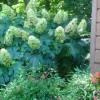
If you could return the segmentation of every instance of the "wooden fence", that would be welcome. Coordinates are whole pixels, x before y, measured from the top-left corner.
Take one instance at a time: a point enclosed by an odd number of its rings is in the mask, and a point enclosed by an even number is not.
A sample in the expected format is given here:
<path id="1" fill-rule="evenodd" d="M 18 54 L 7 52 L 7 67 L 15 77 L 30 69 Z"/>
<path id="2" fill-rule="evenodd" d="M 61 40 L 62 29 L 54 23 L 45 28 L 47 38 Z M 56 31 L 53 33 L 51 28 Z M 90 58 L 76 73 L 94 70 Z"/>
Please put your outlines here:
<path id="1" fill-rule="evenodd" d="M 91 39 L 91 57 L 90 62 L 91 70 L 92 74 L 97 71 L 100 71 L 100 0 L 93 0 L 92 3 L 92 21 L 91 32 L 92 32 Z"/>

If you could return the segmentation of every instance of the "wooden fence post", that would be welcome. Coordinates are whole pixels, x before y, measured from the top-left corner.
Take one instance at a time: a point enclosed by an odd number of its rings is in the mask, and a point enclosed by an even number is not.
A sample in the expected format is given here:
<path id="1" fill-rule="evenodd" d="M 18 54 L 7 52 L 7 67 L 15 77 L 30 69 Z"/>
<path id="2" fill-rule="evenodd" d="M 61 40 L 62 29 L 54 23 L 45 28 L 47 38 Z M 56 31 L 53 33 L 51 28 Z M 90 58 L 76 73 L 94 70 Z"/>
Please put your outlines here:
<path id="1" fill-rule="evenodd" d="M 90 61 L 91 73 L 93 77 L 96 73 L 100 73 L 100 0 L 92 0 L 92 17 L 91 32 L 91 45 L 90 50 L 91 54 Z M 94 94 L 94 100 L 98 100 L 98 99 Z"/>

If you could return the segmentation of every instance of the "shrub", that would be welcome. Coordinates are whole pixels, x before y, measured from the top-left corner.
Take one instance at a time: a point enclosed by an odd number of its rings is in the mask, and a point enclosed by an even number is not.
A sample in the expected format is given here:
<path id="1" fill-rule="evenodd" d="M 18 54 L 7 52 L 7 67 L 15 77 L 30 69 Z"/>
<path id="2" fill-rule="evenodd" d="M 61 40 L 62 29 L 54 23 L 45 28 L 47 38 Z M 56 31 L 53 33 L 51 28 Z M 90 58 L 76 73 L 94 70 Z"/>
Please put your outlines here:
<path id="1" fill-rule="evenodd" d="M 81 70 L 78 68 L 79 69 L 75 69 L 75 73 L 73 73 L 72 78 L 67 82 L 69 82 L 67 86 L 67 90 L 66 88 L 68 94 L 67 94 L 66 98 L 69 100 L 81 100 L 79 99 L 84 100 L 92 100 L 93 98 L 93 92 L 95 89 L 94 85 L 91 83 L 90 76 L 89 68 L 88 68 L 85 70 Z"/>
<path id="2" fill-rule="evenodd" d="M 78 22 L 78 18 L 72 18 L 72 19 L 68 17 L 68 13 L 66 11 L 62 10 L 57 11 L 55 15 L 54 16 L 56 17 L 52 17 L 50 12 L 46 11 L 43 7 L 42 13 L 40 9 L 38 9 L 38 2 L 36 1 L 32 2 L 32 0 L 31 0 L 27 6 L 24 13 L 22 14 L 16 12 L 16 14 L 17 15 L 13 16 L 10 11 L 14 11 L 13 10 L 11 7 L 9 12 L 11 15 L 12 16 L 5 15 L 7 14 L 3 11 L 0 12 L 1 15 L 2 13 L 1 19 L 0 17 L 1 22 L 0 24 L 2 31 L 0 31 L 0 48 L 6 48 L 6 49 L 10 54 L 12 58 L 12 60 L 14 60 L 15 65 L 13 65 L 13 68 L 16 68 L 16 63 L 18 68 L 18 66 L 36 67 L 36 68 L 40 66 L 38 65 L 45 65 L 48 70 L 49 67 L 54 68 L 59 70 L 57 71 L 62 71 L 61 73 L 62 75 L 64 70 L 66 72 L 63 74 L 67 74 L 67 72 L 69 72 L 75 67 L 85 62 L 85 57 L 89 51 L 88 46 L 89 43 L 88 42 L 81 39 L 81 34 L 80 34 L 76 31 L 78 30 L 77 27 L 80 22 Z M 83 34 L 87 32 L 84 27 L 84 29 L 82 33 Z M 47 16 L 48 17 L 49 15 L 50 19 L 48 20 Z M 57 17 L 57 19 L 54 18 Z M 4 8 L 3 4 L 2 5 Z M 85 50 L 83 49 L 86 48 Z"/>
<path id="3" fill-rule="evenodd" d="M 2 100 L 10 99 L 13 100 L 11 99 L 17 100 L 15 99 L 24 100 L 28 100 L 26 99 L 31 100 L 31 99 L 42 100 L 47 100 L 51 99 L 55 100 L 64 94 L 61 92 L 63 92 L 61 88 L 65 85 L 64 80 L 62 79 L 57 75 L 56 74 L 54 70 L 52 70 L 48 72 L 41 72 L 41 70 L 38 70 L 36 71 L 32 69 L 27 73 L 25 69 L 21 69 L 18 73 L 19 73 L 14 81 L 11 82 L 5 89 L 1 90 L 0 94 L 0 98 L 2 98 Z"/>

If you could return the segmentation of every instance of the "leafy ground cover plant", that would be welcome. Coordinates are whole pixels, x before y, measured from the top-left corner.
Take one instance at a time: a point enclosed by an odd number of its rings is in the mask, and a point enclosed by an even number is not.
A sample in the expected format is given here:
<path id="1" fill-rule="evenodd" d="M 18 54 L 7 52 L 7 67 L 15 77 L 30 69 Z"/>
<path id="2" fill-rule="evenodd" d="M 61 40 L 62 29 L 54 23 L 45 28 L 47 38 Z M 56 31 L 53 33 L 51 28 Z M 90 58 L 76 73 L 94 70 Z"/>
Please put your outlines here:
<path id="1" fill-rule="evenodd" d="M 67 100 L 65 99 L 72 100 L 92 100 L 93 96 L 93 90 L 95 90 L 95 88 L 93 84 L 91 82 L 89 76 L 90 76 L 88 68 L 85 72 L 85 69 L 84 71 L 80 69 L 76 69 L 68 83 L 63 79 L 60 77 L 59 76 L 57 72 L 53 69 L 49 69 L 48 72 L 45 68 L 45 66 L 40 66 L 42 67 L 36 70 L 31 68 L 32 69 L 25 69 L 25 67 L 20 68 L 17 74 L 16 79 L 15 79 L 6 86 L 5 88 L 1 89 L 0 94 L 0 96 L 1 100 L 53 100 Z"/>
<path id="2" fill-rule="evenodd" d="M 21 69 L 17 74 L 16 79 L 9 84 L 5 89 L 1 90 L 0 95 L 1 100 L 18 100 L 16 99 L 21 100 L 49 100 L 51 99 L 56 100 L 61 98 L 62 95 L 63 97 L 63 92 L 62 88 L 64 87 L 65 83 L 63 79 L 61 79 L 53 69 L 48 70 L 48 72 L 44 71 L 45 70 L 40 69 L 36 71 L 33 69 L 28 70 L 28 71 L 24 69 Z"/>
<path id="3" fill-rule="evenodd" d="M 66 91 L 67 91 L 68 94 L 67 94 L 66 98 L 69 100 L 92 100 L 93 98 L 93 90 L 94 92 L 96 88 L 95 87 L 92 83 L 90 79 L 90 72 L 88 66 L 86 70 L 81 69 L 81 71 L 79 68 L 75 69 L 75 73 L 73 73 L 73 75 L 71 79 L 69 80 Z"/>

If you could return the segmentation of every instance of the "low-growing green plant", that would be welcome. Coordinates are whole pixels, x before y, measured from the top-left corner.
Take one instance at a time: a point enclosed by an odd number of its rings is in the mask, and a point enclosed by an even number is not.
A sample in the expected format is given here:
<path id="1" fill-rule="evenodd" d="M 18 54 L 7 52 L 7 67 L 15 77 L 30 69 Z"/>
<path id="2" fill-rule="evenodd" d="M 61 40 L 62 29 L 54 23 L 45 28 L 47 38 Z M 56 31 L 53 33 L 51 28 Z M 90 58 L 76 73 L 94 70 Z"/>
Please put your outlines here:
<path id="1" fill-rule="evenodd" d="M 76 69 L 72 76 L 70 80 L 67 82 L 59 76 L 57 72 L 53 69 L 46 70 L 45 67 L 45 66 L 38 68 L 37 70 L 32 68 L 27 70 L 25 67 L 20 69 L 19 70 L 17 74 L 16 79 L 9 83 L 6 87 L 1 89 L 0 94 L 0 96 L 1 100 L 35 100 L 69 100 L 92 100 L 93 96 L 93 90 L 95 90 L 95 88 L 93 84 L 91 83 L 89 75 L 90 75 L 88 68 L 85 72 L 85 69 L 84 71 L 80 69 Z"/>
<path id="2" fill-rule="evenodd" d="M 48 70 L 48 72 L 43 70 L 36 70 L 35 72 L 35 69 L 28 70 L 28 71 L 24 69 L 21 69 L 17 74 L 16 79 L 10 83 L 7 87 L 4 88 L 6 89 L 1 89 L 0 96 L 1 100 L 18 100 L 16 99 L 21 100 L 51 100 L 49 99 L 57 100 L 58 98 L 60 99 L 63 95 L 63 90 L 62 88 L 64 87 L 65 83 L 63 79 L 61 79 L 53 69 Z"/>
<path id="3" fill-rule="evenodd" d="M 95 87 L 92 83 L 90 79 L 90 73 L 89 68 L 86 68 L 86 70 L 81 69 L 81 71 L 78 67 L 76 70 L 75 68 L 75 74 L 74 72 L 71 78 L 68 82 L 67 89 L 66 90 L 68 94 L 67 94 L 66 98 L 69 100 L 92 100 L 93 98 L 93 92 L 95 89 Z"/>

